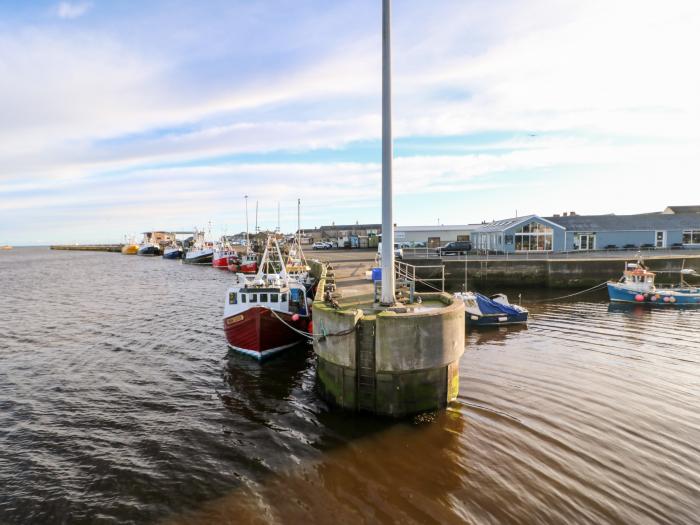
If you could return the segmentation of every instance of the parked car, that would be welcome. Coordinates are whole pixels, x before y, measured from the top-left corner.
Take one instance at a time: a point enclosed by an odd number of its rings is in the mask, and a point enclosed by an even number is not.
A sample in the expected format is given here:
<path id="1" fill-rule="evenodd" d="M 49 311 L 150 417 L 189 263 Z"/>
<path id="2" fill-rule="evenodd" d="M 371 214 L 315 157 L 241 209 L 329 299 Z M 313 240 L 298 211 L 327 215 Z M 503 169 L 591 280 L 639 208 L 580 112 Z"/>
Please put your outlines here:
<path id="1" fill-rule="evenodd" d="M 403 259 L 403 250 L 400 245 L 399 243 L 394 243 L 394 257 L 398 260 Z M 381 241 L 380 243 L 379 241 L 378 248 L 378 256 L 381 260 L 382 245 Z"/>
<path id="2" fill-rule="evenodd" d="M 329 249 L 332 247 L 331 243 L 323 242 L 317 242 L 313 244 L 312 248 L 315 250 L 324 250 Z"/>
<path id="3" fill-rule="evenodd" d="M 436 251 L 439 256 L 452 255 L 463 255 L 472 250 L 472 246 L 471 242 L 465 241 L 453 241 L 455 242 L 450 242 L 443 246 L 436 249 Z"/>

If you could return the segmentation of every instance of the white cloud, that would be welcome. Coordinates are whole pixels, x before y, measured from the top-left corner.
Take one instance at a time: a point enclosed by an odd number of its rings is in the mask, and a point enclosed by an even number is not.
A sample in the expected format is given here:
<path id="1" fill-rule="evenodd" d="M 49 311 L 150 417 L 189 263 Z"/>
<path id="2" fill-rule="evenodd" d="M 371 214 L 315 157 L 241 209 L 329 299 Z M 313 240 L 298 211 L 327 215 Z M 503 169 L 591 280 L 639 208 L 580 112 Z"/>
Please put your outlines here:
<path id="1" fill-rule="evenodd" d="M 74 19 L 82 16 L 90 10 L 93 4 L 89 2 L 69 2 L 63 1 L 58 4 L 56 12 L 59 17 L 63 19 Z"/>
<path id="2" fill-rule="evenodd" d="M 511 201 L 527 198 L 531 212 L 550 205 L 554 195 L 561 199 L 579 197 L 582 204 L 565 205 L 580 210 L 590 201 L 591 212 L 608 205 L 603 197 L 591 197 L 587 180 L 605 180 L 609 194 L 624 188 L 626 176 L 650 182 L 672 173 L 688 192 L 699 191 L 700 71 L 695 66 L 694 51 L 700 47 L 700 3 L 678 0 L 661 6 L 653 1 L 577 2 L 466 2 L 446 0 L 429 4 L 406 2 L 412 13 L 394 9 L 394 129 L 398 138 L 508 132 L 510 136 L 481 145 L 452 143 L 453 150 L 436 157 L 429 140 L 421 145 L 421 155 L 395 161 L 398 197 L 424 194 L 468 192 L 503 188 L 499 202 L 487 203 L 495 216 L 510 214 Z M 27 27 L 0 34 L 0 115 L 0 212 L 91 203 L 118 212 L 123 198 L 110 191 L 113 179 L 106 172 L 131 169 L 129 183 L 138 196 L 156 192 L 165 172 L 178 210 L 187 210 L 187 221 L 237 196 L 211 182 L 214 176 L 226 177 L 227 186 L 279 200 L 294 199 L 302 192 L 319 211 L 330 194 L 336 206 L 325 209 L 328 217 L 378 197 L 378 164 L 357 162 L 279 163 L 203 166 L 209 157 L 244 153 L 301 152 L 327 148 L 341 149 L 354 142 L 380 138 L 379 20 L 375 26 L 364 25 L 329 43 L 324 54 L 295 66 L 261 67 L 239 72 L 235 63 L 203 75 L 166 48 L 139 46 L 117 34 L 83 29 L 69 32 Z M 553 170 L 548 194 L 536 200 L 525 186 L 509 194 L 506 189 L 542 170 Z M 587 174 L 564 188 L 557 175 L 574 167 Z M 81 16 L 91 4 L 63 3 L 65 16 Z M 667 203 L 653 203 L 659 196 L 643 196 L 633 206 L 654 209 Z M 145 221 L 155 208 L 144 201 L 142 213 L 129 212 Z M 166 171 L 146 169 L 150 164 L 182 164 Z M 425 208 L 439 208 L 438 198 L 428 198 Z M 300 185 L 307 175 L 324 184 Z M 4 199 L 14 191 L 28 197 Z M 188 35 L 189 40 L 206 39 L 207 35 Z M 303 49 L 303 40 L 289 44 Z"/>

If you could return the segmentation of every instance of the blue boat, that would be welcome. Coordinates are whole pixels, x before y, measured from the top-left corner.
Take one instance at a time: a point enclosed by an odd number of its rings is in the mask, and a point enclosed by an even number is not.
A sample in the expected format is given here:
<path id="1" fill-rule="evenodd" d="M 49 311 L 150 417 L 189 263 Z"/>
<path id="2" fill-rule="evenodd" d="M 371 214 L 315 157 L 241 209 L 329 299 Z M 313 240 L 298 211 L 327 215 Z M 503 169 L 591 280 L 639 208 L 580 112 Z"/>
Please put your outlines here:
<path id="1" fill-rule="evenodd" d="M 173 244 L 166 247 L 163 252 L 163 259 L 169 259 L 173 260 L 176 259 L 180 259 L 183 257 L 184 251 L 181 247 L 176 244 Z"/>
<path id="2" fill-rule="evenodd" d="M 462 292 L 453 294 L 462 299 L 465 304 L 465 316 L 467 327 L 477 327 L 498 326 L 527 323 L 529 311 L 521 306 L 509 303 L 507 296 L 504 294 L 495 294 L 490 297 L 474 292 Z"/>
<path id="3" fill-rule="evenodd" d="M 693 269 L 682 269 L 676 272 L 680 274 L 680 283 L 673 287 L 655 287 L 656 273 L 648 270 L 640 257 L 637 263 L 626 263 L 623 275 L 617 282 L 611 281 L 607 283 L 608 294 L 611 302 L 645 304 L 662 306 L 685 305 L 700 305 L 700 287 L 690 285 L 684 280 L 684 276 L 698 276 Z"/>

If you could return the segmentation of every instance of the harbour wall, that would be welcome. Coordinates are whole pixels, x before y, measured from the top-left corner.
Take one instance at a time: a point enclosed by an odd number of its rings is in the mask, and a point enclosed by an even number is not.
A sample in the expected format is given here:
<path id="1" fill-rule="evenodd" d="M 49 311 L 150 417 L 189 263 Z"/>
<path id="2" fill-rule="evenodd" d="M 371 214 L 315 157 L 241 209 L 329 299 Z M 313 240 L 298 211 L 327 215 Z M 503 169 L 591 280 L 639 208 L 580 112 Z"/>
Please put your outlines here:
<path id="1" fill-rule="evenodd" d="M 591 287 L 608 280 L 617 280 L 622 274 L 625 262 L 636 262 L 635 256 L 624 258 L 530 259 L 449 260 L 451 258 L 435 259 L 405 259 L 405 262 L 418 267 L 445 264 L 445 285 L 448 290 L 461 289 L 465 281 L 465 273 L 468 287 L 533 287 L 570 288 L 574 289 Z M 644 261 L 651 271 L 657 271 L 657 283 L 677 283 L 679 276 L 676 272 L 682 268 L 691 268 L 700 273 L 700 254 L 690 256 L 670 256 L 646 257 Z M 416 269 L 419 278 L 439 277 L 437 270 L 427 268 L 423 271 Z"/>
<path id="2" fill-rule="evenodd" d="M 109 244 L 107 245 L 54 245 L 50 246 L 50 250 L 58 250 L 81 251 L 89 251 L 112 252 L 120 252 L 123 245 L 119 244 Z"/>
<path id="3" fill-rule="evenodd" d="M 392 417 L 401 417 L 420 412 L 444 407 L 458 395 L 459 360 L 464 351 L 465 327 L 463 302 L 454 300 L 449 294 L 421 294 L 422 301 L 435 303 L 434 308 L 422 309 L 401 308 L 392 310 L 378 309 L 371 303 L 347 305 L 327 303 L 324 299 L 325 292 L 330 291 L 335 297 L 334 274 L 324 265 L 311 261 L 312 273 L 320 279 L 313 307 L 314 350 L 317 356 L 317 384 L 320 396 L 333 404 L 352 411 L 361 411 Z"/>

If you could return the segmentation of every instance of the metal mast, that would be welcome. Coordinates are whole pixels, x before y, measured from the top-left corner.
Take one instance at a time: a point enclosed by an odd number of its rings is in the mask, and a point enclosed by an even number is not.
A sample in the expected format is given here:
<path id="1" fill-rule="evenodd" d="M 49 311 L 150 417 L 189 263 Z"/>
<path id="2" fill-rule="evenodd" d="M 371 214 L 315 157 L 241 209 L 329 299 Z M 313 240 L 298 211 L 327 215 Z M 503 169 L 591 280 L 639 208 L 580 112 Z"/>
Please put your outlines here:
<path id="1" fill-rule="evenodd" d="M 245 207 L 246 229 L 246 252 L 248 252 L 250 248 L 249 245 L 249 231 L 248 210 L 248 195 L 244 195 L 245 201 Z"/>
<path id="2" fill-rule="evenodd" d="M 392 132 L 391 99 L 391 53 L 390 30 L 391 0 L 383 0 L 383 30 L 382 79 L 382 249 L 381 253 L 382 261 L 382 272 L 381 305 L 390 306 L 395 304 L 394 246 L 393 216 L 392 203 L 392 161 L 393 155 Z"/>

